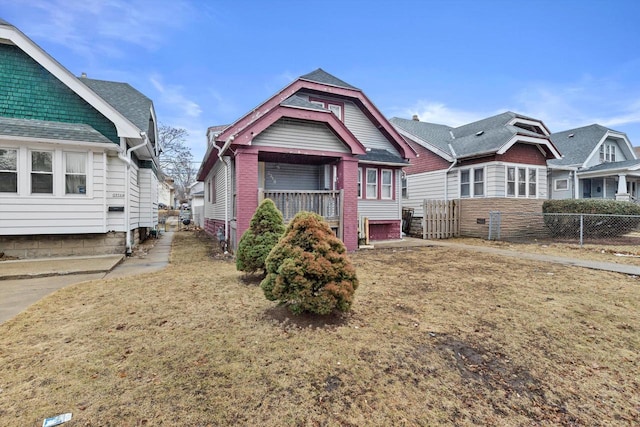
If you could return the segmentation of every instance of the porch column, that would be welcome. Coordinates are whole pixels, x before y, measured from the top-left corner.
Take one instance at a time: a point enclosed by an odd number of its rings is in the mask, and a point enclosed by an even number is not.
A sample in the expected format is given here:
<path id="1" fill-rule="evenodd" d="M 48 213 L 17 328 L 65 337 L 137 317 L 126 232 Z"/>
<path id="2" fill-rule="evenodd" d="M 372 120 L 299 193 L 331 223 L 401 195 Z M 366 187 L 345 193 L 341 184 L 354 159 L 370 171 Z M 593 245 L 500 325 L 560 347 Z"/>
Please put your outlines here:
<path id="1" fill-rule="evenodd" d="M 352 251 L 358 249 L 358 201 L 357 192 L 358 170 L 358 159 L 344 158 L 339 162 L 338 169 L 338 175 L 337 190 L 343 190 L 344 195 L 343 204 L 343 218 L 340 220 L 343 221 L 343 241 L 348 251 Z"/>
<path id="2" fill-rule="evenodd" d="M 627 186 L 626 175 L 624 174 L 619 174 L 618 177 L 618 182 L 617 195 L 627 194 Z"/>
<path id="3" fill-rule="evenodd" d="M 242 235 L 249 227 L 250 221 L 258 205 L 258 153 L 244 151 L 237 154 L 235 158 L 235 176 L 237 236 L 238 242 Z"/>

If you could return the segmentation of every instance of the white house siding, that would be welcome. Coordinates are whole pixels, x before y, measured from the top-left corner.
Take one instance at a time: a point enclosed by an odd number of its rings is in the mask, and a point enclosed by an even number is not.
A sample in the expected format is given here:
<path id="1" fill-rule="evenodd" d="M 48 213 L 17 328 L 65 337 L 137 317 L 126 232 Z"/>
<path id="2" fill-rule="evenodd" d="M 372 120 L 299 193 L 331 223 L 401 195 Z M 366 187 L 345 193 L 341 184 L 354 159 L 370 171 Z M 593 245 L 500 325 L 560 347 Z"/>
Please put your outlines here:
<path id="1" fill-rule="evenodd" d="M 107 176 L 109 177 L 107 183 L 107 208 L 125 206 L 125 194 L 126 196 L 125 186 L 126 166 L 124 162 L 118 158 L 116 154 L 107 156 Z M 107 217 L 107 231 L 125 231 L 125 212 L 108 212 Z"/>
<path id="2" fill-rule="evenodd" d="M 304 149 L 322 151 L 340 152 L 343 153 L 349 152 L 348 147 L 333 134 L 325 124 L 285 118 L 281 118 L 252 140 L 252 145 L 257 146 L 268 146 L 298 150 Z"/>
<path id="3" fill-rule="evenodd" d="M 358 199 L 358 217 L 366 217 L 371 220 L 399 220 L 401 217 L 401 192 L 400 171 L 396 171 L 395 176 L 395 181 L 396 185 L 395 192 L 395 200 L 377 200 Z"/>
<path id="4" fill-rule="evenodd" d="M 356 105 L 351 102 L 345 102 L 344 122 L 347 127 L 361 143 L 367 147 L 372 148 L 389 150 L 393 153 L 398 154 L 395 148 L 391 143 L 365 115 Z"/>
<path id="5" fill-rule="evenodd" d="M 36 144 L 27 145 L 17 143 L 3 142 L 2 148 L 16 148 L 18 152 L 18 193 L 0 193 L 0 235 L 30 235 L 51 234 L 104 233 L 104 200 L 103 196 L 104 164 L 101 151 L 94 152 L 82 147 L 65 146 L 64 148 L 54 148 L 50 145 Z M 29 157 L 29 150 L 48 151 L 53 152 L 53 194 L 30 194 Z M 64 152 L 87 152 L 86 195 L 64 195 Z"/>
<path id="6" fill-rule="evenodd" d="M 423 173 L 407 176 L 408 188 L 408 198 L 403 200 L 403 207 L 414 208 L 414 216 L 422 216 L 422 207 L 424 199 L 435 199 L 444 200 L 445 170 L 436 171 Z"/>
<path id="7" fill-rule="evenodd" d="M 488 164 L 485 169 L 485 183 L 486 197 L 506 197 L 506 168 L 504 164 Z"/>
<path id="8" fill-rule="evenodd" d="M 154 227 L 157 223 L 157 208 L 158 180 L 153 170 L 148 168 L 141 168 L 138 175 L 140 195 L 140 211 L 139 223 L 141 227 Z"/>
<path id="9" fill-rule="evenodd" d="M 224 164 L 218 160 L 205 180 L 205 203 L 204 214 L 205 218 L 221 220 L 224 220 L 225 216 L 225 169 Z M 210 182 L 215 179 L 214 192 L 215 190 L 215 197 L 209 197 L 210 185 Z M 231 197 L 228 204 L 231 205 Z M 229 179 L 229 184 L 231 184 L 231 179 Z M 211 202 L 215 199 L 215 203 Z"/>
<path id="10" fill-rule="evenodd" d="M 129 229 L 134 229 L 140 227 L 140 188 L 138 180 L 139 177 L 138 172 L 139 168 L 133 161 L 130 167 L 129 181 L 130 185 L 129 194 L 130 214 L 129 219 Z"/>
<path id="11" fill-rule="evenodd" d="M 628 159 L 625 155 L 626 147 L 621 147 L 617 140 L 612 139 L 608 138 L 604 140 L 604 144 L 610 144 L 616 146 L 616 161 L 623 161 Z M 588 168 L 602 163 L 600 160 L 600 153 L 599 151 L 600 147 L 599 145 L 593 154 L 592 157 L 587 160 L 585 167 Z"/>
<path id="12" fill-rule="evenodd" d="M 553 171 L 549 179 L 548 185 L 547 185 L 550 190 L 550 199 L 570 199 L 574 197 L 573 193 L 574 183 L 570 171 L 560 171 Z M 566 178 L 568 181 L 568 186 L 566 190 L 555 190 L 555 180 L 561 180 Z"/>

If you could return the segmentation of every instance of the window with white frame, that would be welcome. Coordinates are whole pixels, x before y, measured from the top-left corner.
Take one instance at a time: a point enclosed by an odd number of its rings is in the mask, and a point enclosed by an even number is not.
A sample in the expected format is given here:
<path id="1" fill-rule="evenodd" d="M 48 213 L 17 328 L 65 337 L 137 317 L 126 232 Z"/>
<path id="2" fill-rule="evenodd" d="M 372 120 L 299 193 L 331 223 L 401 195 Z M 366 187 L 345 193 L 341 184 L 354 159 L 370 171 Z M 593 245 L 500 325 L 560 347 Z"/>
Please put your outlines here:
<path id="1" fill-rule="evenodd" d="M 357 192 L 358 198 L 362 198 L 362 182 L 363 172 L 362 168 L 358 168 L 358 173 Z"/>
<path id="2" fill-rule="evenodd" d="M 568 190 L 569 186 L 569 180 L 566 178 L 562 179 L 558 179 L 554 180 L 554 187 L 555 191 L 559 191 Z"/>
<path id="3" fill-rule="evenodd" d="M 468 170 L 461 170 L 460 173 L 460 193 L 461 197 L 469 197 L 471 196 L 470 189 L 470 171 Z"/>
<path id="4" fill-rule="evenodd" d="M 479 169 L 474 169 L 474 197 L 479 196 L 483 196 L 484 194 L 484 169 L 482 168 L 477 168 Z"/>
<path id="5" fill-rule="evenodd" d="M 408 197 L 408 181 L 407 176 L 403 171 L 401 179 L 401 194 L 403 199 L 407 199 Z"/>
<path id="6" fill-rule="evenodd" d="M 378 169 L 372 169 L 366 168 L 366 199 L 378 199 Z"/>
<path id="7" fill-rule="evenodd" d="M 30 154 L 31 160 L 30 164 L 31 192 L 33 194 L 53 194 L 53 153 L 48 151 L 31 151 Z"/>
<path id="8" fill-rule="evenodd" d="M 75 152 L 64 152 L 65 170 L 65 194 L 86 194 L 86 185 L 87 178 L 86 174 L 87 168 L 87 153 Z"/>
<path id="9" fill-rule="evenodd" d="M 600 162 L 604 162 L 605 160 L 605 146 L 603 143 L 600 147 L 599 152 L 599 158 Z"/>
<path id="10" fill-rule="evenodd" d="M 381 170 L 381 199 L 393 199 L 393 175 L 392 170 Z"/>
<path id="11" fill-rule="evenodd" d="M 343 121 L 343 104 L 339 102 L 335 101 L 321 99 L 315 98 L 310 98 L 310 103 L 320 106 L 331 111 L 339 120 Z"/>
<path id="12" fill-rule="evenodd" d="M 484 168 L 473 168 L 469 169 L 464 169 L 460 171 L 460 197 L 484 197 L 484 186 L 485 182 L 484 177 Z"/>
<path id="13" fill-rule="evenodd" d="M 515 196 L 516 194 L 516 168 L 514 167 L 507 167 L 507 196 Z"/>
<path id="14" fill-rule="evenodd" d="M 17 193 L 17 183 L 18 179 L 17 177 L 18 173 L 17 168 L 17 149 L 8 149 L 0 148 L 0 193 Z"/>
<path id="15" fill-rule="evenodd" d="M 612 143 L 605 143 L 600 146 L 599 152 L 599 156 L 600 162 L 616 162 L 616 145 Z"/>
<path id="16" fill-rule="evenodd" d="M 531 168 L 511 166 L 506 166 L 506 191 L 507 197 L 537 197 L 537 193 L 538 185 L 537 181 L 538 177 L 538 170 L 535 168 Z"/>

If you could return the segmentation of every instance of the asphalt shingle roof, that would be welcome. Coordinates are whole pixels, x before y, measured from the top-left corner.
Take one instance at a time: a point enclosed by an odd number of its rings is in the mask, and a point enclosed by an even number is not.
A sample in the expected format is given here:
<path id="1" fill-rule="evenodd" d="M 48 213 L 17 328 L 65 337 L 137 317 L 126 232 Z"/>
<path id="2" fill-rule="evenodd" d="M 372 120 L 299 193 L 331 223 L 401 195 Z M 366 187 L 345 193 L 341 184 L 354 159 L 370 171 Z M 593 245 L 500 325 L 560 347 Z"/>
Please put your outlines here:
<path id="1" fill-rule="evenodd" d="M 361 90 L 328 73 L 320 68 L 310 73 L 304 75 L 299 78 L 305 80 L 345 88 L 359 90 Z"/>
<path id="2" fill-rule="evenodd" d="M 368 161 L 372 162 L 391 163 L 402 164 L 406 164 L 409 162 L 398 155 L 384 149 L 368 149 L 365 155 L 358 155 L 359 160 L 364 162 Z"/>
<path id="3" fill-rule="evenodd" d="M 293 95 L 281 102 L 280 105 L 285 106 L 296 107 L 315 110 L 322 111 L 330 111 L 317 104 L 314 104 L 303 98 L 297 95 Z"/>
<path id="4" fill-rule="evenodd" d="M 151 111 L 152 101 L 127 83 L 123 83 L 91 79 L 83 77 L 78 79 L 112 106 L 132 123 L 142 131 L 147 131 L 149 127 L 149 122 L 151 115 Z"/>
<path id="5" fill-rule="evenodd" d="M 631 159 L 633 160 L 628 160 L 616 162 L 608 162 L 602 163 L 586 169 L 580 169 L 580 172 L 589 172 L 610 170 L 617 169 L 624 169 L 640 164 L 640 159 Z"/>
<path id="6" fill-rule="evenodd" d="M 546 139 L 544 136 L 509 124 L 508 123 L 515 118 L 535 120 L 512 112 L 507 112 L 455 128 L 442 125 L 412 120 L 393 118 L 390 121 L 393 125 L 446 152 L 458 158 L 470 157 L 476 155 L 493 153 L 497 151 L 516 135 L 523 135 Z M 450 153 L 452 148 L 455 153 Z"/>
<path id="7" fill-rule="evenodd" d="M 0 134 L 10 136 L 37 138 L 72 141 L 81 141 L 112 144 L 113 142 L 89 125 L 76 123 L 67 123 L 38 120 L 0 117 Z"/>
<path id="8" fill-rule="evenodd" d="M 5 20 L 1 18 L 0 19 L 0 25 L 10 26 L 14 26 Z"/>
<path id="9" fill-rule="evenodd" d="M 563 158 L 549 161 L 549 165 L 582 165 L 593 151 L 597 145 L 602 139 L 609 129 L 597 124 L 591 125 L 551 134 L 551 139 L 558 149 L 564 156 Z"/>

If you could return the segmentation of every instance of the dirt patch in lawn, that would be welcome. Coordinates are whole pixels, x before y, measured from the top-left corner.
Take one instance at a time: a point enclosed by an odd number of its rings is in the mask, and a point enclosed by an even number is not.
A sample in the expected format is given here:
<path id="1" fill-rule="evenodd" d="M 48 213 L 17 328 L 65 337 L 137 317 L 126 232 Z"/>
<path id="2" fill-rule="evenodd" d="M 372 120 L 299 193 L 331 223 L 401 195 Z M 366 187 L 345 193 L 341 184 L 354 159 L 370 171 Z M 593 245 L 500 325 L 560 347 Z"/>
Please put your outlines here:
<path id="1" fill-rule="evenodd" d="M 259 287 L 236 272 L 233 260 L 223 256 L 197 232 L 176 233 L 169 268 L 150 275 L 85 283 L 60 290 L 0 327 L 0 424 L 10 426 L 41 425 L 43 417 L 73 411 L 71 426 L 207 425 L 322 426 L 403 425 L 637 425 L 640 421 L 640 326 L 640 280 L 631 276 L 438 247 L 361 251 L 350 256 L 361 280 L 352 312 L 337 316 L 296 316 L 264 298 Z"/>

